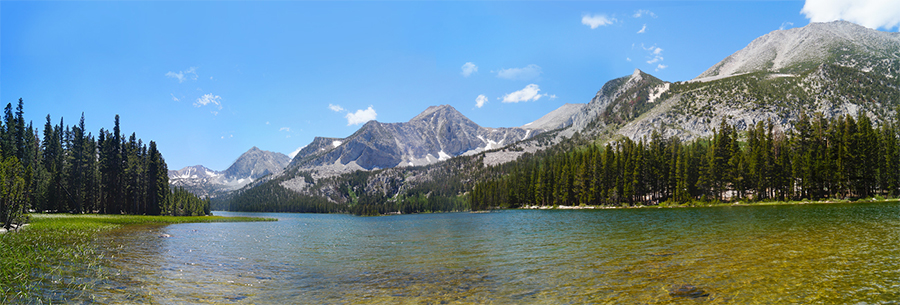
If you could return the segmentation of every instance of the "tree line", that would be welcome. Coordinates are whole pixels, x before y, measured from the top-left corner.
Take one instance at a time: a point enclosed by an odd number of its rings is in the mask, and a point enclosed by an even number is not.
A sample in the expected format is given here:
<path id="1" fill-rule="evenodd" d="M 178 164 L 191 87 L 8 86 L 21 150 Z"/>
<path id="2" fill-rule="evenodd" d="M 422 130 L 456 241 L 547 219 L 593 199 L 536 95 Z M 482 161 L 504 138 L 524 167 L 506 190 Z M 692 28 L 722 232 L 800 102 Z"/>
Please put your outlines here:
<path id="1" fill-rule="evenodd" d="M 9 103 L 4 110 L 4 118 L 0 124 L 0 221 L 7 227 L 18 221 L 30 210 L 41 212 L 168 215 L 207 215 L 209 200 L 204 200 L 169 187 L 167 165 L 155 142 L 145 143 L 133 133 L 129 136 L 123 135 L 119 126 L 119 116 L 116 114 L 113 130 L 100 129 L 96 137 L 85 129 L 84 114 L 76 126 L 65 125 L 63 118 L 55 126 L 48 114 L 42 133 L 29 122 L 25 124 L 23 106 L 23 100 L 19 99 L 15 113 Z"/>
<path id="2" fill-rule="evenodd" d="M 861 112 L 856 118 L 848 115 L 825 119 L 822 114 L 800 117 L 792 130 L 787 133 L 777 130 L 772 122 L 759 122 L 742 134 L 723 119 L 712 137 L 685 143 L 674 137 L 665 140 L 657 130 L 646 140 L 635 141 L 626 138 L 603 146 L 590 145 L 569 151 L 540 156 L 527 154 L 516 161 L 490 168 L 488 178 L 476 184 L 469 194 L 471 209 L 477 210 L 495 207 L 518 207 L 524 205 L 597 205 L 620 206 L 699 202 L 865 198 L 875 196 L 900 196 L 900 130 L 895 123 L 885 121 L 876 128 L 866 115 Z"/>

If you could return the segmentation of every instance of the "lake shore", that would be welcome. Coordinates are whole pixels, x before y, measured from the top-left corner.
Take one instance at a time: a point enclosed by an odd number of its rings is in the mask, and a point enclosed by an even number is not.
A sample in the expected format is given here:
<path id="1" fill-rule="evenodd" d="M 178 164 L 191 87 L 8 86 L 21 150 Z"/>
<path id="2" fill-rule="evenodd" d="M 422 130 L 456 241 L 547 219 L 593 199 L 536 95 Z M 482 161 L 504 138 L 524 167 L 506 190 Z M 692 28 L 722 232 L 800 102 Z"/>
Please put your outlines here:
<path id="1" fill-rule="evenodd" d="M 593 209 L 642 209 L 651 208 L 655 209 L 660 208 L 685 208 L 708 207 L 727 207 L 750 206 L 769 206 L 792 205 L 819 204 L 845 204 L 866 203 L 889 202 L 900 202 L 899 198 L 878 199 L 870 198 L 865 199 L 851 200 L 824 200 L 812 201 L 808 200 L 796 201 L 771 201 L 749 202 L 726 202 L 722 203 L 700 202 L 694 202 L 683 204 L 640 205 L 628 206 L 610 206 L 596 205 L 568 206 L 564 205 L 550 206 L 527 205 L 514 209 L 533 210 L 570 210 Z"/>
<path id="2" fill-rule="evenodd" d="M 42 300 L 41 288 L 49 285 L 75 291 L 88 291 L 92 285 L 66 275 L 75 275 L 72 268 L 82 268 L 103 278 L 102 252 L 90 243 L 102 232 L 129 225 L 164 225 L 180 223 L 278 221 L 272 218 L 205 216 L 156 216 L 134 215 L 59 214 L 58 214 L 29 214 L 31 221 L 17 231 L 0 234 L 0 279 L 0 304 L 19 303 L 33 303 Z M 53 280 L 44 275 L 58 277 Z"/>

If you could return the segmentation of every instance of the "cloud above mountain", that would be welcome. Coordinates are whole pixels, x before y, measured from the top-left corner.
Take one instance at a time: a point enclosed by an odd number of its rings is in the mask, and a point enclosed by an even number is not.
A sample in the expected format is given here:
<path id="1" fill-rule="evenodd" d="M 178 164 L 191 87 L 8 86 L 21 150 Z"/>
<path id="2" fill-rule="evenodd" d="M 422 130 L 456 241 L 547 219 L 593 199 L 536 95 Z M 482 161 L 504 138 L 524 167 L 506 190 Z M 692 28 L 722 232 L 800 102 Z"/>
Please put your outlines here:
<path id="1" fill-rule="evenodd" d="M 502 99 L 502 103 L 514 103 L 531 101 L 535 101 L 539 100 L 542 96 L 546 96 L 546 94 L 541 94 L 539 93 L 541 90 L 538 85 L 534 84 L 529 84 L 524 88 L 520 90 L 504 95 Z"/>
<path id="2" fill-rule="evenodd" d="M 596 29 L 600 26 L 604 26 L 609 25 L 617 21 L 615 18 L 609 17 L 604 14 L 594 15 L 589 15 L 585 14 L 587 15 L 583 15 L 581 23 L 588 26 L 592 29 Z"/>
<path id="3" fill-rule="evenodd" d="M 368 108 L 364 110 L 360 109 L 353 113 L 347 113 L 345 117 L 348 121 L 347 126 L 356 125 L 360 124 L 365 123 L 371 120 L 375 120 L 377 118 L 377 114 L 372 105 L 368 107 Z"/>
<path id="4" fill-rule="evenodd" d="M 876 29 L 880 28 L 891 29 L 900 26 L 900 1 L 892 0 L 807 0 L 800 12 L 813 22 L 826 22 L 839 20 L 843 20 L 855 23 L 869 28 Z"/>
<path id="5" fill-rule="evenodd" d="M 461 73 L 464 77 L 468 77 L 472 74 L 478 71 L 478 66 L 471 62 L 466 62 L 461 68 Z"/>
<path id="6" fill-rule="evenodd" d="M 191 67 L 186 70 L 177 72 L 168 71 L 165 76 L 178 79 L 179 83 L 181 83 L 185 80 L 189 79 L 193 80 L 197 80 L 198 76 L 196 72 L 197 67 Z"/>
<path id="7" fill-rule="evenodd" d="M 527 66 L 522 68 L 518 68 L 502 69 L 497 72 L 497 77 L 505 79 L 514 80 L 532 80 L 538 78 L 542 74 L 542 70 L 540 66 L 534 64 L 530 64 Z"/>
<path id="8" fill-rule="evenodd" d="M 488 98 L 484 95 L 479 95 L 476 99 L 476 107 L 478 108 L 482 108 L 484 104 L 488 101 Z"/>
<path id="9" fill-rule="evenodd" d="M 329 104 L 328 107 L 331 110 L 335 112 L 341 112 L 345 111 L 345 109 L 339 105 Z"/>

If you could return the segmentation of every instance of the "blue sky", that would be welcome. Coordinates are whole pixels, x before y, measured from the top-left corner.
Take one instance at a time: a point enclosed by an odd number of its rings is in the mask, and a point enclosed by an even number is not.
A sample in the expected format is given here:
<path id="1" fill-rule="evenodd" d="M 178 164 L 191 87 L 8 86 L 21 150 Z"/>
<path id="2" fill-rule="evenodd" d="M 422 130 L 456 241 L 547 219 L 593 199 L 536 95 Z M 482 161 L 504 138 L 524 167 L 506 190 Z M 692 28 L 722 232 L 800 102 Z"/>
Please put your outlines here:
<path id="1" fill-rule="evenodd" d="M 186 2 L 170 1 L 134 2 L 97 1 L 87 2 L 0 2 L 0 102 L 6 104 L 24 98 L 26 118 L 42 128 L 49 113 L 55 125 L 62 116 L 68 125 L 75 125 L 83 111 L 89 132 L 112 127 L 114 114 L 120 114 L 122 132 L 134 132 L 145 141 L 156 140 L 171 170 L 198 164 L 224 171 L 240 154 L 254 146 L 287 154 L 308 143 L 316 136 L 347 137 L 373 117 L 381 122 L 405 122 L 429 106 L 449 104 L 480 125 L 490 127 L 519 127 L 566 103 L 587 103 L 607 80 L 631 74 L 635 67 L 667 81 L 689 80 L 760 36 L 780 28 L 802 27 L 813 21 L 845 19 L 883 30 L 896 31 L 899 13 L 896 4 L 872 0 L 890 8 L 856 12 L 839 5 L 848 0 L 820 0 L 804 1 L 597 2 Z"/>

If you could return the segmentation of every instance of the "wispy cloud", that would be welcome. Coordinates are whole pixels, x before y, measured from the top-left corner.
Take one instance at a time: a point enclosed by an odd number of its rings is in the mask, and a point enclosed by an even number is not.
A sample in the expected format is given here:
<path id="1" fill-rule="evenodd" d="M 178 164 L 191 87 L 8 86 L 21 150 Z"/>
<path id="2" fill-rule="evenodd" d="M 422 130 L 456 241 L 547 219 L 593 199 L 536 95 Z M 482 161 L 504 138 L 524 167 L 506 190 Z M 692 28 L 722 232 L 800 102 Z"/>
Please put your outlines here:
<path id="1" fill-rule="evenodd" d="M 472 74 L 478 71 L 478 66 L 471 62 L 466 62 L 461 68 L 461 73 L 464 77 L 468 77 Z"/>
<path id="2" fill-rule="evenodd" d="M 652 64 L 663 61 L 664 59 L 662 55 L 663 49 L 660 48 L 656 46 L 645 47 L 642 45 L 643 49 L 649 52 L 649 54 L 648 58 L 650 58 L 647 62 L 648 64 Z"/>
<path id="3" fill-rule="evenodd" d="M 637 33 L 640 34 L 646 33 L 647 27 L 645 23 L 643 26 Z"/>
<path id="4" fill-rule="evenodd" d="M 806 0 L 801 12 L 812 22 L 826 22 L 838 20 L 844 20 L 859 24 L 866 27 L 875 29 L 880 28 L 890 29 L 900 26 L 900 1 L 892 0 Z"/>
<path id="5" fill-rule="evenodd" d="M 643 9 L 639 9 L 641 10 L 637 10 L 633 15 L 634 18 L 640 18 L 644 16 L 648 16 L 656 19 L 657 15 L 651 11 Z"/>
<path id="6" fill-rule="evenodd" d="M 345 117 L 348 121 L 347 126 L 356 125 L 368 122 L 368 121 L 376 119 L 377 115 L 376 111 L 373 108 L 373 106 L 369 106 L 368 109 L 364 110 L 361 109 L 356 111 L 355 113 L 347 113 Z"/>
<path id="7" fill-rule="evenodd" d="M 520 90 L 504 95 L 502 99 L 502 103 L 514 103 L 531 101 L 535 101 L 539 100 L 543 96 L 549 96 L 546 94 L 540 94 L 541 90 L 538 85 L 534 84 L 529 84 L 524 88 Z"/>
<path id="8" fill-rule="evenodd" d="M 172 97 L 173 101 L 176 101 L 177 102 L 181 100 L 173 95 L 175 94 L 170 94 Z"/>
<path id="9" fill-rule="evenodd" d="M 198 76 L 196 72 L 197 67 L 190 67 L 189 69 L 182 71 L 177 72 L 172 72 L 170 71 L 165 74 L 165 76 L 178 79 L 179 83 L 182 83 L 185 79 L 197 80 Z"/>
<path id="10" fill-rule="evenodd" d="M 287 155 L 291 158 L 294 158 L 302 149 L 306 147 L 306 145 L 303 146 L 298 148 L 289 154 Z"/>
<path id="11" fill-rule="evenodd" d="M 662 64 L 658 64 L 658 65 L 655 71 L 663 70 L 664 69 L 668 67 L 667 65 Z"/>
<path id="12" fill-rule="evenodd" d="M 338 105 L 330 104 L 329 103 L 328 108 L 331 110 L 335 112 L 340 112 L 345 111 L 345 109 Z"/>
<path id="13" fill-rule="evenodd" d="M 289 132 L 291 131 L 290 127 L 282 127 L 278 130 L 281 131 Z"/>
<path id="14" fill-rule="evenodd" d="M 784 30 L 793 27 L 794 24 L 791 22 L 786 21 L 782 23 L 782 24 L 779 28 L 779 30 Z"/>
<path id="15" fill-rule="evenodd" d="M 589 26 L 591 29 L 595 29 L 600 26 L 604 26 L 609 25 L 617 21 L 615 18 L 609 17 L 604 14 L 592 15 L 584 14 L 581 20 L 582 24 Z"/>
<path id="16" fill-rule="evenodd" d="M 534 64 L 531 64 L 522 68 L 518 68 L 502 69 L 497 72 L 497 77 L 506 79 L 515 80 L 532 80 L 538 78 L 542 72 L 541 67 Z"/>
<path id="17" fill-rule="evenodd" d="M 195 107 L 199 107 L 204 106 L 211 104 L 217 106 L 218 109 L 222 109 L 221 102 L 221 97 L 217 95 L 213 95 L 212 93 L 209 93 L 204 95 L 197 99 L 197 100 L 194 104 Z"/>
<path id="18" fill-rule="evenodd" d="M 484 104 L 488 101 L 488 98 L 484 95 L 478 95 L 476 99 L 476 107 L 478 108 L 482 108 Z"/>

